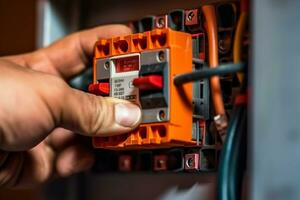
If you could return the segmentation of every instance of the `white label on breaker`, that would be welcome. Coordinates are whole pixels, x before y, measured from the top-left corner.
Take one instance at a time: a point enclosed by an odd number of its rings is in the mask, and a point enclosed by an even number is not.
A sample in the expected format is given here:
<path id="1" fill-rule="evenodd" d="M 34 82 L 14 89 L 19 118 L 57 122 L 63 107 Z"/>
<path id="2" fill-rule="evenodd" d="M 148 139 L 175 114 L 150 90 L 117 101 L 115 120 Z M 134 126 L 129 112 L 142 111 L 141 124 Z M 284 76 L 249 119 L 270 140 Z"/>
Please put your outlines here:
<path id="1" fill-rule="evenodd" d="M 132 85 L 132 83 L 133 79 L 139 77 L 136 75 L 132 76 L 116 77 L 115 77 L 111 79 L 112 83 L 111 91 L 112 97 L 123 99 L 136 103 L 140 103 L 138 102 L 139 96 L 138 98 L 139 93 L 138 89 Z"/>

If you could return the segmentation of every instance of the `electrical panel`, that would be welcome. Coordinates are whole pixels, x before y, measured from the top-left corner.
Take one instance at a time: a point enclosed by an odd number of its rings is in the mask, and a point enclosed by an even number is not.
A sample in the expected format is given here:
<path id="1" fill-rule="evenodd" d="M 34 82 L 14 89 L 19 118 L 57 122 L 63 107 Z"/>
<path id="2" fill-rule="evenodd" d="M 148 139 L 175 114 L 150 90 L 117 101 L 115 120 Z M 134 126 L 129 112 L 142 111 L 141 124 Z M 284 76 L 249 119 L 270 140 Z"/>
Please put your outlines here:
<path id="1" fill-rule="evenodd" d="M 234 62 L 235 33 L 241 11 L 239 3 L 235 1 L 223 3 L 219 3 L 201 6 L 193 9 L 176 9 L 165 15 L 149 16 L 131 23 L 136 32 L 132 34 L 108 39 L 102 39 L 96 42 L 94 50 L 93 69 L 93 82 L 89 87 L 89 92 L 97 95 L 114 97 L 127 100 L 139 105 L 142 110 L 142 123 L 137 129 L 127 134 L 105 137 L 93 137 L 93 146 L 97 149 L 98 155 L 95 169 L 99 171 L 118 171 L 122 172 L 143 171 L 156 171 L 195 172 L 216 170 L 222 144 L 222 137 L 226 132 L 236 90 L 241 86 L 241 79 L 235 74 L 228 74 L 212 78 L 212 80 L 205 78 L 196 81 L 178 85 L 173 84 L 175 77 L 182 74 L 204 70 L 212 67 L 216 67 L 213 63 L 225 64 Z M 221 99 L 223 111 L 218 107 L 217 98 Z M 210 32 L 211 21 L 215 28 L 216 34 Z M 242 43 L 239 48 L 247 48 L 247 44 Z M 217 94 L 215 87 L 219 87 L 221 93 Z M 247 35 L 242 39 L 247 42 Z M 213 41 L 212 35 L 218 41 Z M 212 56 L 215 52 L 216 57 Z"/>

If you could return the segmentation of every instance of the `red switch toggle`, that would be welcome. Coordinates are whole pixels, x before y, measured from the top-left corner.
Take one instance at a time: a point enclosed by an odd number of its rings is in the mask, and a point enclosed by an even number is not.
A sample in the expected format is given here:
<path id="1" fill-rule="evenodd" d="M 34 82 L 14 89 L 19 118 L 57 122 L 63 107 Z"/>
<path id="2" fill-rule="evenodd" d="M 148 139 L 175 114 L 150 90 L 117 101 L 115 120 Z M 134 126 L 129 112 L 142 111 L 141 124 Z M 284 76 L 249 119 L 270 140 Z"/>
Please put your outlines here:
<path id="1" fill-rule="evenodd" d="M 105 82 L 101 82 L 103 83 L 91 84 L 90 84 L 88 89 L 89 91 L 90 92 L 94 94 L 104 96 L 108 96 L 109 94 L 110 88 L 110 84 Z"/>
<path id="2" fill-rule="evenodd" d="M 133 81 L 133 85 L 141 90 L 159 90 L 163 89 L 163 77 L 160 75 L 150 75 L 146 76 L 140 77 L 134 79 Z"/>

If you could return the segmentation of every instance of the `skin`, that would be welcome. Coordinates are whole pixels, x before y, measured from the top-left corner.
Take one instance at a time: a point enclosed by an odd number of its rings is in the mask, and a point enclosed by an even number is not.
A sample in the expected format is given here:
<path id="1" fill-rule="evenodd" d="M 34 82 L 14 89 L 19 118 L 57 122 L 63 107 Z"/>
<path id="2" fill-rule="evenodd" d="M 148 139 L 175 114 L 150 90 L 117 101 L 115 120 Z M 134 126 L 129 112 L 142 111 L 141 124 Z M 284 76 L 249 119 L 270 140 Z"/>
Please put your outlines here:
<path id="1" fill-rule="evenodd" d="M 0 105 L 0 187 L 28 187 L 45 182 L 54 176 L 67 176 L 88 169 L 93 165 L 94 157 L 85 141 L 86 139 L 76 133 L 86 136 L 105 136 L 124 133 L 136 128 L 140 121 L 141 115 L 140 110 L 137 106 L 118 99 L 106 98 L 89 94 L 71 88 L 64 82 L 83 71 L 92 57 L 94 42 L 100 38 L 109 38 L 114 36 L 128 34 L 132 31 L 127 27 L 120 25 L 108 25 L 72 34 L 60 40 L 45 48 L 26 54 L 0 58 L 0 88 L 1 92 Z"/>

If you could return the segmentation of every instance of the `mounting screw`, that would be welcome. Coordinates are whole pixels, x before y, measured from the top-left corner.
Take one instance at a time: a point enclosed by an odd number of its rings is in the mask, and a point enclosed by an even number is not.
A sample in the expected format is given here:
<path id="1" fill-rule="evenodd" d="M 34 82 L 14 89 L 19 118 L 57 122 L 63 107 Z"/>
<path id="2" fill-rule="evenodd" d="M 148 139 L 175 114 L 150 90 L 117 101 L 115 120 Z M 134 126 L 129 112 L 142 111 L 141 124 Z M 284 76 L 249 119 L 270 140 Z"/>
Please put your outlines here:
<path id="1" fill-rule="evenodd" d="M 158 54 L 158 57 L 159 61 L 164 61 L 165 59 L 165 52 L 164 51 L 160 51 Z"/>

